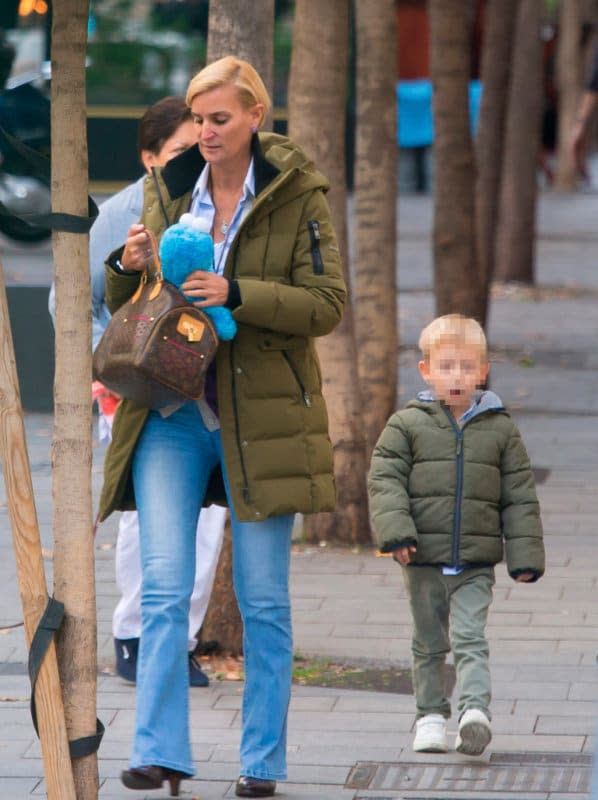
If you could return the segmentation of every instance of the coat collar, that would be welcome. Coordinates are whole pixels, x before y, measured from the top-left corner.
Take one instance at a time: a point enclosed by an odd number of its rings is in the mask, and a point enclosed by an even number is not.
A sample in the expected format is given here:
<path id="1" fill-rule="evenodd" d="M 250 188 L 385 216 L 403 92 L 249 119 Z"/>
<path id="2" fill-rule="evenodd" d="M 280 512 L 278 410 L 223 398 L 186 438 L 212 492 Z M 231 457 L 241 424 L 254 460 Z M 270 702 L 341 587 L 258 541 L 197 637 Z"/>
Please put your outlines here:
<path id="1" fill-rule="evenodd" d="M 194 145 L 170 161 L 162 170 L 162 177 L 171 199 L 178 199 L 193 189 L 198 177 L 206 163 L 197 145 Z M 258 133 L 253 133 L 251 145 L 252 155 L 254 159 L 255 189 L 257 196 L 273 181 L 281 171 L 265 158 L 260 142 Z"/>

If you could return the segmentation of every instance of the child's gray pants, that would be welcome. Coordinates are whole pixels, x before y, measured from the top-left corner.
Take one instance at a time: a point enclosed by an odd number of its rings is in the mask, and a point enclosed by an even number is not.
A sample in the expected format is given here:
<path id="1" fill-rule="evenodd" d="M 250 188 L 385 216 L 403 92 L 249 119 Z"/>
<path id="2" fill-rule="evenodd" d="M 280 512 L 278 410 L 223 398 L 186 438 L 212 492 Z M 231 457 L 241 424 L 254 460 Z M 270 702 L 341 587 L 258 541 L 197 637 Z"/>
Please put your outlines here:
<path id="1" fill-rule="evenodd" d="M 467 569 L 458 575 L 443 575 L 440 567 L 411 566 L 403 568 L 404 581 L 409 596 L 414 626 L 412 642 L 413 668 L 413 680 L 418 718 L 435 712 L 449 718 L 451 713 L 450 703 L 446 695 L 444 668 L 446 655 L 452 650 L 456 670 L 459 695 L 458 718 L 469 708 L 481 709 L 490 719 L 489 707 L 491 696 L 488 643 L 485 637 L 485 627 L 495 579 L 493 567 Z"/>

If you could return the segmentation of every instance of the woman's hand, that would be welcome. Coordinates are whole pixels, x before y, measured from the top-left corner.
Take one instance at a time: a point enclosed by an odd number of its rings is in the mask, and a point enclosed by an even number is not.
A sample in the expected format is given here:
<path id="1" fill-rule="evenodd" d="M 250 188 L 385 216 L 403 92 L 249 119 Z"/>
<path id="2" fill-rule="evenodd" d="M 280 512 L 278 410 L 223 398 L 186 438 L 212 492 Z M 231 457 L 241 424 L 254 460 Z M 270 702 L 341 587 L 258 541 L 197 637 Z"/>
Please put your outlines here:
<path id="1" fill-rule="evenodd" d="M 151 263 L 153 258 L 150 237 L 148 232 L 144 225 L 140 224 L 133 224 L 129 229 L 124 249 L 120 260 L 122 265 L 125 270 L 134 271 L 144 271 Z"/>
<path id="2" fill-rule="evenodd" d="M 187 296 L 201 298 L 201 300 L 194 301 L 194 304 L 199 307 L 208 307 L 212 306 L 225 305 L 228 299 L 229 291 L 229 280 L 214 273 L 203 270 L 196 270 L 188 275 L 181 287 L 182 292 Z"/>

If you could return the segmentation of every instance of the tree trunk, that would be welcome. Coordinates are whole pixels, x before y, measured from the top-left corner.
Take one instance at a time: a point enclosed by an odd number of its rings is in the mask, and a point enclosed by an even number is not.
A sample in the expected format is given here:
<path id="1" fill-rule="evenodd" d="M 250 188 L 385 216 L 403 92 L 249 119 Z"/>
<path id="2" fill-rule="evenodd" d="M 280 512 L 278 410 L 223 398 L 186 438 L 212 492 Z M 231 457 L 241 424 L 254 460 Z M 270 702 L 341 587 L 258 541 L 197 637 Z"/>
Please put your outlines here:
<path id="1" fill-rule="evenodd" d="M 541 0 L 521 0 L 517 16 L 514 53 L 507 117 L 505 149 L 496 254 L 496 279 L 504 281 L 517 281 L 530 284 L 534 283 L 535 229 L 535 219 L 537 192 L 537 158 L 540 139 L 540 124 L 542 105 L 542 43 L 540 34 L 542 4 Z"/>
<path id="2" fill-rule="evenodd" d="M 304 149 L 330 181 L 329 203 L 345 269 L 345 278 L 349 287 L 349 277 L 347 267 L 346 183 L 344 149 L 347 85 L 349 17 L 347 0 L 329 0 L 325 3 L 315 0 L 296 0 L 289 82 L 289 136 Z M 335 473 L 338 492 L 338 511 L 327 514 L 317 514 L 308 519 L 307 534 L 309 540 L 351 544 L 372 542 L 367 510 L 365 440 L 364 436 L 351 304 L 348 303 L 343 319 L 334 332 L 318 341 L 318 353 L 322 364 L 323 388 L 330 416 L 330 435 L 334 447 Z"/>
<path id="3" fill-rule="evenodd" d="M 270 94 L 272 94 L 273 86 L 274 8 L 274 0 L 262 0 L 251 5 L 251 13 L 248 13 L 246 0 L 210 0 L 207 51 L 207 63 L 211 62 L 226 55 L 232 55 L 250 62 L 258 72 Z M 264 129 L 271 129 L 272 117 L 270 112 L 264 123 Z"/>
<path id="4" fill-rule="evenodd" d="M 0 260 L 0 453 L 6 496 L 6 505 L 10 520 L 14 545 L 26 643 L 29 648 L 48 604 L 48 594 L 25 432 L 3 269 Z M 35 695 L 38 729 L 45 773 L 47 800 L 76 800 L 55 643 L 51 641 L 41 664 L 35 688 Z"/>
<path id="5" fill-rule="evenodd" d="M 230 517 L 227 516 L 221 553 L 219 560 L 214 586 L 207 612 L 201 630 L 201 641 L 205 643 L 212 641 L 217 641 L 221 649 L 226 653 L 236 657 L 242 653 L 242 623 L 232 584 L 232 547 Z"/>
<path id="6" fill-rule="evenodd" d="M 496 219 L 498 215 L 506 114 L 517 8 L 519 0 L 489 0 L 486 11 L 486 20 L 482 56 L 481 78 L 483 86 L 476 143 L 477 180 L 475 189 L 477 262 L 480 284 L 480 322 L 485 328 L 487 324 L 490 287 L 494 272 Z"/>
<path id="7" fill-rule="evenodd" d="M 435 126 L 434 160 L 435 168 L 434 193 L 434 256 L 436 311 L 438 315 L 457 312 L 479 319 L 481 311 L 480 287 L 475 265 L 474 166 L 474 159 L 470 128 L 468 91 L 469 87 L 470 51 L 469 3 L 455 3 L 450 0 L 430 0 L 431 74 L 434 88 L 433 103 Z"/>
<path id="8" fill-rule="evenodd" d="M 274 0 L 263 0 L 253 5 L 251 14 L 247 14 L 246 3 L 241 0 L 210 0 L 208 31 L 208 63 L 230 54 L 244 59 L 254 66 L 262 78 L 268 91 L 272 93 L 273 77 L 273 54 Z M 224 650 L 236 655 L 242 651 L 242 622 L 233 590 L 232 565 L 232 543 L 228 519 L 211 597 L 200 635 L 202 641 L 216 640 Z"/>
<path id="9" fill-rule="evenodd" d="M 91 477 L 92 452 L 91 441 L 92 418 L 91 401 L 91 300 L 88 255 L 90 239 L 87 235 L 53 232 L 56 297 L 56 356 L 54 398 L 54 432 L 52 445 L 54 557 L 54 595 L 65 604 L 65 620 L 58 639 L 58 654 L 68 734 L 71 740 L 96 733 L 96 620 Z M 86 126 L 85 65 L 88 0 L 63 0 L 54 4 L 52 31 L 52 197 L 54 210 L 87 217 L 88 169 Z M 72 761 L 78 800 L 97 798 L 99 785 L 97 754 Z"/>
<path id="10" fill-rule="evenodd" d="M 584 62 L 581 44 L 581 36 L 584 5 L 584 0 L 569 0 L 561 4 L 559 19 L 559 32 L 557 44 L 556 73 L 556 80 L 558 92 L 558 126 L 557 167 L 554 184 L 554 188 L 560 191 L 573 191 L 577 186 L 577 168 L 570 145 L 570 136 L 573 129 L 582 88 L 584 69 Z"/>
<path id="11" fill-rule="evenodd" d="M 353 254 L 355 334 L 358 344 L 358 364 L 368 457 L 386 421 L 395 408 L 396 400 L 398 352 L 397 293 L 397 154 L 396 81 L 394 72 L 387 65 L 396 63 L 397 35 L 395 0 L 381 0 L 376 5 L 367 0 L 357 0 L 355 5 L 357 52 L 357 105 L 354 204 L 354 243 Z"/>

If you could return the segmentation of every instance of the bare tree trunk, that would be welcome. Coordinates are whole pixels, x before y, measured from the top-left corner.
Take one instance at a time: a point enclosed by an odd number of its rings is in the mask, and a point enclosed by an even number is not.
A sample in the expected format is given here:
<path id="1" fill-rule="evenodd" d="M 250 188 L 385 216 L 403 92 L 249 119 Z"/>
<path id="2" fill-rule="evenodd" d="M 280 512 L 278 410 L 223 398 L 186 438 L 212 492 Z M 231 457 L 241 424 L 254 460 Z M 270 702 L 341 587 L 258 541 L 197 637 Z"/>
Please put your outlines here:
<path id="1" fill-rule="evenodd" d="M 571 191 L 576 188 L 577 178 L 577 169 L 569 141 L 576 117 L 582 86 L 584 70 L 584 62 L 581 44 L 581 35 L 584 5 L 584 0 L 569 0 L 560 6 L 556 75 L 558 94 L 558 145 L 557 166 L 554 184 L 555 189 L 561 191 Z"/>
<path id="2" fill-rule="evenodd" d="M 232 546 L 230 518 L 227 514 L 223 544 L 220 556 L 213 590 L 206 615 L 201 630 L 201 642 L 217 641 L 220 647 L 224 652 L 236 657 L 242 653 L 242 623 L 232 583 Z"/>
<path id="3" fill-rule="evenodd" d="M 289 84 L 289 134 L 310 156 L 330 181 L 329 201 L 345 269 L 345 278 L 349 287 L 347 263 L 346 186 L 344 150 L 348 55 L 348 3 L 344 0 L 329 0 L 325 3 L 315 0 L 296 0 Z M 338 503 L 337 512 L 315 515 L 308 519 L 308 539 L 351 544 L 372 542 L 367 511 L 365 443 L 351 304 L 347 306 L 342 322 L 330 335 L 318 340 L 318 350 L 324 378 L 324 392 L 330 414 L 330 433 L 334 448 Z M 317 20 L 317 35 L 313 22 Z"/>
<path id="4" fill-rule="evenodd" d="M 431 72 L 434 89 L 433 100 L 435 127 L 434 161 L 435 167 L 434 198 L 434 255 L 436 310 L 438 315 L 455 312 L 479 318 L 481 309 L 479 280 L 475 267 L 474 160 L 470 129 L 468 92 L 470 63 L 470 36 L 469 3 L 455 3 L 450 0 L 429 0 L 431 43 Z"/>
<path id="5" fill-rule="evenodd" d="M 357 78 L 357 114 L 354 197 L 354 293 L 355 332 L 358 343 L 358 364 L 368 456 L 372 450 L 387 419 L 395 408 L 396 398 L 398 354 L 397 288 L 397 182 L 396 85 L 395 74 L 387 65 L 396 63 L 397 35 L 395 0 L 380 0 L 376 5 L 367 0 L 356 0 Z"/>
<path id="6" fill-rule="evenodd" d="M 233 55 L 248 61 L 254 66 L 271 95 L 273 86 L 274 7 L 274 0 L 261 0 L 251 5 L 251 12 L 248 13 L 246 0 L 210 0 L 207 51 L 207 59 L 208 63 L 227 55 Z M 272 120 L 271 113 L 265 121 L 264 128 L 271 128 Z"/>
<path id="7" fill-rule="evenodd" d="M 91 298 L 88 257 L 89 240 L 87 235 L 53 232 L 56 296 L 56 360 L 54 394 L 54 433 L 52 446 L 54 555 L 54 595 L 65 604 L 65 620 L 58 640 L 58 653 L 67 728 L 71 740 L 96 733 L 96 678 L 97 670 L 94 554 L 92 532 L 91 449 Z M 86 127 L 85 65 L 88 0 L 63 0 L 54 4 L 52 32 L 52 196 L 53 210 L 87 216 L 88 170 Z M 73 769 L 77 798 L 83 800 L 97 798 L 99 785 L 97 754 L 73 760 Z"/>
<path id="8" fill-rule="evenodd" d="M 517 281 L 534 284 L 535 230 L 535 218 L 537 194 L 537 157 L 540 138 L 540 124 L 542 105 L 542 43 L 540 34 L 542 4 L 541 0 L 521 0 L 518 13 L 511 84 L 509 95 L 503 175 L 501 190 L 499 224 L 497 235 L 496 268 L 496 278 L 505 281 Z"/>
<path id="9" fill-rule="evenodd" d="M 211 0 L 210 5 L 208 33 L 208 63 L 228 55 L 234 55 L 250 62 L 258 71 L 270 93 L 273 85 L 273 56 L 274 0 L 261 0 L 253 5 L 251 14 L 247 14 L 246 4 L 241 0 Z M 224 650 L 236 656 L 242 651 L 242 640 L 243 626 L 233 590 L 232 565 L 232 542 L 230 532 L 230 523 L 227 519 L 224 539 L 211 597 L 201 632 L 201 641 L 217 640 Z"/>
<path id="10" fill-rule="evenodd" d="M 39 529 L 33 494 L 33 488 L 18 381 L 2 263 L 0 262 L 0 455 L 6 495 L 6 503 L 12 530 L 26 641 L 29 648 L 49 602 Z M 41 663 L 35 688 L 36 714 L 46 782 L 47 800 L 76 800 L 55 644 L 52 640 Z"/>
<path id="11" fill-rule="evenodd" d="M 489 0 L 486 10 L 486 19 L 482 57 L 481 78 L 483 86 L 476 145 L 477 178 L 475 191 L 477 262 L 480 284 L 480 322 L 485 327 L 487 323 L 490 287 L 494 272 L 496 219 L 498 215 L 506 114 L 517 8 L 519 0 Z"/>

